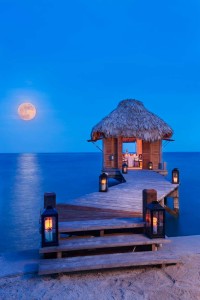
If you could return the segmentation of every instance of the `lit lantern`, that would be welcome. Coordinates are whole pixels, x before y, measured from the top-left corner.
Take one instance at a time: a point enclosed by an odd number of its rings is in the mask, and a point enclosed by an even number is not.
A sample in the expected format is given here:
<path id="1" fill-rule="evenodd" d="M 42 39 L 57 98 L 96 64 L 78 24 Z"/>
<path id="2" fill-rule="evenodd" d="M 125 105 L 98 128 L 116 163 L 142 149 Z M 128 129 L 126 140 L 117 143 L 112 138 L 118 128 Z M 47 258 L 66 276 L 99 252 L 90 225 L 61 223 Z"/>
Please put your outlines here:
<path id="1" fill-rule="evenodd" d="M 109 157 L 110 162 L 111 161 L 114 161 L 114 154 L 111 154 Z"/>
<path id="2" fill-rule="evenodd" d="M 145 228 L 146 235 L 150 238 L 165 238 L 165 209 L 156 201 L 151 202 L 153 203 L 148 204 L 146 208 L 145 223 L 146 223 Z"/>
<path id="3" fill-rule="evenodd" d="M 122 166 L 122 172 L 123 174 L 127 174 L 128 170 L 128 166 L 127 163 L 123 163 Z"/>
<path id="4" fill-rule="evenodd" d="M 148 164 L 148 169 L 151 170 L 153 169 L 153 163 L 150 161 Z"/>
<path id="5" fill-rule="evenodd" d="M 42 243 L 42 247 L 55 246 L 59 245 L 58 244 L 58 214 L 55 208 L 53 208 L 50 206 L 48 206 L 43 212 L 41 216 L 41 225 Z"/>
<path id="6" fill-rule="evenodd" d="M 175 167 L 172 171 L 172 183 L 175 184 L 179 184 L 179 170 L 176 168 Z"/>
<path id="7" fill-rule="evenodd" d="M 107 192 L 108 190 L 108 175 L 106 173 L 102 173 L 99 177 L 99 192 Z"/>

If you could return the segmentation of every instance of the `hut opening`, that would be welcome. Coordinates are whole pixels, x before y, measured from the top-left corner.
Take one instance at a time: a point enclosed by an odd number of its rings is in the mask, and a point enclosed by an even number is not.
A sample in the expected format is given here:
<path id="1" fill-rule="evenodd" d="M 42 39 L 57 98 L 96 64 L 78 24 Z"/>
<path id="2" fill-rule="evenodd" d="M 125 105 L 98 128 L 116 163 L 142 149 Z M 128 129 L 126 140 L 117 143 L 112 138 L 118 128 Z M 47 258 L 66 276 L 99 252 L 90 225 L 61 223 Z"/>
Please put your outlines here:
<path id="1" fill-rule="evenodd" d="M 145 108 L 142 102 L 134 99 L 121 100 L 116 109 L 112 111 L 109 115 L 104 118 L 92 128 L 91 135 L 91 141 L 95 142 L 102 139 L 103 143 L 103 169 L 115 168 L 121 170 L 123 162 L 126 161 L 129 168 L 149 169 L 149 163 L 151 163 L 153 170 L 163 169 L 162 152 L 162 140 L 170 140 L 173 133 L 172 128 L 159 117 Z"/>

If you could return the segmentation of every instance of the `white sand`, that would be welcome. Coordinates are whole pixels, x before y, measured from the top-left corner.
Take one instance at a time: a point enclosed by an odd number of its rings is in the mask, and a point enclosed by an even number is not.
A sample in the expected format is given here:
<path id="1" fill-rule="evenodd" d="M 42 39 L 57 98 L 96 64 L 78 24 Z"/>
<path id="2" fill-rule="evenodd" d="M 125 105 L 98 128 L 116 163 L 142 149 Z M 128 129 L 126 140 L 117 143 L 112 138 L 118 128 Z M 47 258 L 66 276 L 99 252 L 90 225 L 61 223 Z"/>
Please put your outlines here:
<path id="1" fill-rule="evenodd" d="M 119 300 L 123 299 L 138 300 L 142 299 L 163 300 L 177 299 L 186 300 L 196 300 L 200 299 L 200 254 L 189 254 L 183 256 L 183 263 L 179 265 L 168 266 L 163 268 L 153 267 L 104 271 L 68 275 L 64 274 L 49 276 L 26 275 L 0 278 L 0 299 L 4 300 L 17 299 L 23 299 L 27 300 L 32 299 L 67 299 L 72 300 L 83 299 L 87 300 L 104 299 L 108 300 L 113 299 Z"/>

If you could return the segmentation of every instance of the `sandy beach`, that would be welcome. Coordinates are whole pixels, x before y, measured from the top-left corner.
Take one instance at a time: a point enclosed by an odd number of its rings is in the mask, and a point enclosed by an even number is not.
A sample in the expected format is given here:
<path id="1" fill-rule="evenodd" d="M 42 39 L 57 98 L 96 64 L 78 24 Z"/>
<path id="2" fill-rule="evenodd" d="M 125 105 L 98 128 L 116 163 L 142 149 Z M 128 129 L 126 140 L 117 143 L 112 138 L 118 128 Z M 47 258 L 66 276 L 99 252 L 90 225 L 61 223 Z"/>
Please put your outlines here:
<path id="1" fill-rule="evenodd" d="M 161 268 L 157 267 L 116 270 L 75 274 L 68 275 L 64 274 L 49 276 L 44 276 L 40 277 L 36 275 L 30 275 L 6 277 L 0 279 L 0 299 L 10 300 L 11 299 L 68 299 L 73 300 L 82 299 L 86 300 L 103 299 L 114 299 L 118 300 L 123 299 L 150 299 L 154 300 L 158 299 L 167 300 L 173 299 L 192 300 L 200 299 L 200 254 L 185 256 L 183 264 L 170 266 Z"/>

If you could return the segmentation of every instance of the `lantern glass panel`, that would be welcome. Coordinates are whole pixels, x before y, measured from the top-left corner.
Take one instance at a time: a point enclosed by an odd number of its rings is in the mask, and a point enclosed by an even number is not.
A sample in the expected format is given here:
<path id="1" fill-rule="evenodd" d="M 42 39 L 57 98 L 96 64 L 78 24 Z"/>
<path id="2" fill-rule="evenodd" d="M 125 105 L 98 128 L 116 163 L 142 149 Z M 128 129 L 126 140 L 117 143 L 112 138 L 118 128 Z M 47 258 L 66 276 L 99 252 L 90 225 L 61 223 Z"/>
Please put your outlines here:
<path id="1" fill-rule="evenodd" d="M 56 218 L 54 217 L 45 217 L 44 220 L 44 232 L 45 242 L 51 242 L 55 241 L 56 235 Z"/>
<path id="2" fill-rule="evenodd" d="M 150 162 L 148 164 L 148 169 L 151 170 L 153 169 L 153 164 L 154 163 Z"/>
<path id="3" fill-rule="evenodd" d="M 148 237 L 153 238 L 165 238 L 165 210 L 160 204 L 155 201 L 156 202 L 153 202 L 147 206 L 145 219 L 146 223 L 146 233 Z"/>
<path id="4" fill-rule="evenodd" d="M 57 209 L 51 208 L 53 207 L 48 206 L 43 212 L 41 216 L 41 220 L 42 228 L 41 226 L 42 242 L 42 247 L 55 246 L 59 245 L 58 244 L 58 214 L 56 210 Z"/>
<path id="5" fill-rule="evenodd" d="M 163 211 L 159 211 L 158 214 L 158 233 L 160 236 L 163 232 L 164 220 L 164 215 Z"/>
<path id="6" fill-rule="evenodd" d="M 122 168 L 122 173 L 125 174 L 127 173 L 128 169 L 127 170 L 128 166 L 126 163 L 123 163 Z"/>
<path id="7" fill-rule="evenodd" d="M 106 173 L 102 173 L 99 177 L 99 191 L 102 192 L 107 192 L 108 190 L 108 177 Z"/>
<path id="8" fill-rule="evenodd" d="M 176 168 L 175 167 L 172 171 L 172 183 L 175 184 L 179 184 L 179 170 Z"/>
<path id="9" fill-rule="evenodd" d="M 153 234 L 158 234 L 158 212 L 157 211 L 153 211 L 152 216 L 152 220 L 153 230 Z"/>
<path id="10" fill-rule="evenodd" d="M 105 178 L 102 178 L 101 181 L 101 186 L 102 190 L 106 190 L 106 182 L 107 182 Z"/>

